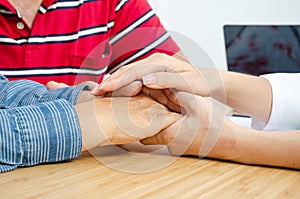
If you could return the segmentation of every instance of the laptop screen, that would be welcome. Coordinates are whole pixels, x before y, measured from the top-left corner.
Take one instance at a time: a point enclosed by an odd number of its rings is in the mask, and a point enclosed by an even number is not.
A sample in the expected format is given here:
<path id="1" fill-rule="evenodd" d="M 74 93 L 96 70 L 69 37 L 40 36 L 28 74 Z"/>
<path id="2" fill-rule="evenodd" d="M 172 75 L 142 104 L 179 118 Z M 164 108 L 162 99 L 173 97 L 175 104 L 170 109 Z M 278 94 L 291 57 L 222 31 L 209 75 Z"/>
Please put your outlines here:
<path id="1" fill-rule="evenodd" d="M 247 74 L 258 75 L 277 72 L 300 72 L 300 26 L 278 25 L 274 26 L 260 25 L 224 25 L 224 33 L 226 48 L 226 56 L 229 71 L 233 71 L 245 73 Z"/>

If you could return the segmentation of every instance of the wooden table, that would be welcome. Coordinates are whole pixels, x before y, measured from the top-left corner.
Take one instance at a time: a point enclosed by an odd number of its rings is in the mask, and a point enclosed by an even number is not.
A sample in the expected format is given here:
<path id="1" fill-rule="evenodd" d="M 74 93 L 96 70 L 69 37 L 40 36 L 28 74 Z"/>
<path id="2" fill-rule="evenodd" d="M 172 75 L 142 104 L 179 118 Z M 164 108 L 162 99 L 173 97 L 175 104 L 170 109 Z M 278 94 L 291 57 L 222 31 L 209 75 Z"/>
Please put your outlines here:
<path id="1" fill-rule="evenodd" d="M 87 152 L 83 153 L 80 157 L 74 160 L 67 162 L 55 164 L 47 164 L 24 168 L 19 168 L 11 172 L 0 174 L 0 198 L 10 199 L 29 198 L 129 198 L 226 198 L 300 198 L 300 172 L 295 170 L 244 165 L 228 162 L 213 160 L 188 157 L 175 157 L 169 156 L 161 152 L 153 154 L 121 152 L 114 148 L 110 147 L 99 147 L 93 151 L 92 155 Z"/>

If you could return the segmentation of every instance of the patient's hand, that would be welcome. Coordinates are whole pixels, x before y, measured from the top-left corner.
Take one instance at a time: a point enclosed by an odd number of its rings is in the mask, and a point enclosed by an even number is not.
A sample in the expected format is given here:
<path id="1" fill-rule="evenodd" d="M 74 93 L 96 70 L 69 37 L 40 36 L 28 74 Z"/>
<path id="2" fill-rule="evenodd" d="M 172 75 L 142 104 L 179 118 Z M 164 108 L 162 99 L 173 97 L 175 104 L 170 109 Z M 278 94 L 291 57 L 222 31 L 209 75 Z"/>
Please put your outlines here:
<path id="1" fill-rule="evenodd" d="M 83 143 L 86 148 L 92 148 L 98 145 L 120 144 L 124 144 L 140 140 L 147 137 L 150 137 L 158 133 L 176 121 L 180 118 L 179 114 L 170 112 L 167 108 L 148 97 L 143 95 L 139 95 L 135 97 L 98 98 L 97 98 L 92 101 L 82 103 L 74 106 L 78 113 L 83 134 Z"/>

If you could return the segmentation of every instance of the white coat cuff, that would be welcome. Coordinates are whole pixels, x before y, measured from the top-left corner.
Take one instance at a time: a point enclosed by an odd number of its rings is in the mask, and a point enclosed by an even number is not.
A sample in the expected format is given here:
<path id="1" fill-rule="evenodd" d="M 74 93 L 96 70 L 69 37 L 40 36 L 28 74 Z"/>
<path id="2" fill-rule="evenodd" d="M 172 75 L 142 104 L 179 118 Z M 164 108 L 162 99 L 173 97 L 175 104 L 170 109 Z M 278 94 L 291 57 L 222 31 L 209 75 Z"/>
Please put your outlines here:
<path id="1" fill-rule="evenodd" d="M 252 128 L 263 130 L 291 130 L 300 129 L 300 93 L 298 88 L 300 81 L 300 73 L 277 73 L 273 74 L 269 74 L 260 76 L 269 81 L 271 85 L 272 89 L 272 95 L 273 97 L 271 114 L 269 120 L 266 124 L 260 121 L 258 121 L 252 118 Z"/>

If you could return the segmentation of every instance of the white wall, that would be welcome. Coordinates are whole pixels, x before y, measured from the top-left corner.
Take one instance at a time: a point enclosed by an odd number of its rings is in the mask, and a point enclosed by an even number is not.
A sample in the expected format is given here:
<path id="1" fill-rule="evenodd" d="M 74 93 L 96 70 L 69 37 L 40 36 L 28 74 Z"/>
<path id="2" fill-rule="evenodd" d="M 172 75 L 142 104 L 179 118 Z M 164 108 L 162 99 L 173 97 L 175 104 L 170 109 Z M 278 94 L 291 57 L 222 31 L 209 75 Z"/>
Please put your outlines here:
<path id="1" fill-rule="evenodd" d="M 260 24 L 265 25 L 300 25 L 300 0 L 204 0 L 148 0 L 149 2 L 157 12 L 162 22 L 168 30 L 175 31 L 185 35 L 193 41 L 194 41 L 202 47 L 218 68 L 225 68 L 226 64 L 226 58 L 223 31 L 223 25 L 228 24 L 235 24 L 242 25 L 247 24 L 256 25 Z M 196 56 L 197 52 L 188 52 L 186 56 L 191 57 L 192 61 L 197 58 Z M 189 44 L 183 47 L 185 52 L 188 51 L 191 44 Z M 179 40 L 180 45 L 182 45 Z"/>

